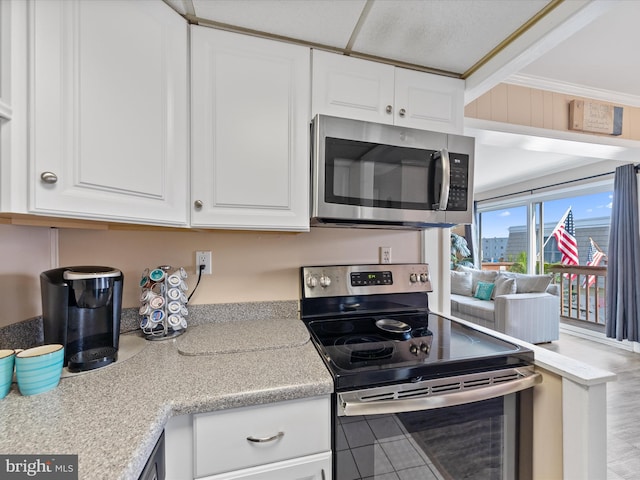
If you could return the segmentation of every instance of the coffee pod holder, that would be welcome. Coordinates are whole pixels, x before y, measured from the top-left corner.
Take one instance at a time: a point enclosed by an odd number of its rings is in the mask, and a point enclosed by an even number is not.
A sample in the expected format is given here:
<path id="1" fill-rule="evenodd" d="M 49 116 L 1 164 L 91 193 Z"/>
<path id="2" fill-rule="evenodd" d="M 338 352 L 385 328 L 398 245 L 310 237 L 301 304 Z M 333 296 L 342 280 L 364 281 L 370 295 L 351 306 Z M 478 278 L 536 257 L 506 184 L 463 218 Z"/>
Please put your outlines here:
<path id="1" fill-rule="evenodd" d="M 184 333 L 187 328 L 187 319 L 188 311 L 186 306 L 189 300 L 186 294 L 188 287 L 186 282 L 187 274 L 184 268 L 174 269 L 170 266 L 160 266 L 153 269 L 145 269 L 140 280 L 141 293 L 140 300 L 141 305 L 139 310 L 140 322 L 140 327 L 147 340 L 156 341 L 174 338 Z"/>

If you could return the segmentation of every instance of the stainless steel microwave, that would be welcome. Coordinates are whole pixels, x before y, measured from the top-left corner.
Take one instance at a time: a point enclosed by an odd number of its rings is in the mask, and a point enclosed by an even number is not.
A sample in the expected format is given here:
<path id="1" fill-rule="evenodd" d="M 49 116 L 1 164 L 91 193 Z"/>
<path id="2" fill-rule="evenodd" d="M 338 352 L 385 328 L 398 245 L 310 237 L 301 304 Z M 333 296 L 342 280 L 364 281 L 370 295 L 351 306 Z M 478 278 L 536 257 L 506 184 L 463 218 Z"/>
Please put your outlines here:
<path id="1" fill-rule="evenodd" d="M 473 214 L 473 171 L 475 140 L 471 137 L 372 123 L 317 114 L 312 124 L 311 207 L 311 225 L 380 227 L 384 228 L 422 228 L 471 223 Z"/>

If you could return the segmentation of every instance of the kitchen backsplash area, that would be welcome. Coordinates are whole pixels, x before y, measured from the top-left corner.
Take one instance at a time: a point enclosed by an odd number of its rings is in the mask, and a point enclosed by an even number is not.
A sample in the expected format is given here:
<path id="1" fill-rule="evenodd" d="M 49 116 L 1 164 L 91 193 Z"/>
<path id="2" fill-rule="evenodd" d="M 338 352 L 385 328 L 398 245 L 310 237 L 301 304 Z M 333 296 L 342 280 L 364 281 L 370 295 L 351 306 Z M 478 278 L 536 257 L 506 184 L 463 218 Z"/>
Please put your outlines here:
<path id="1" fill-rule="evenodd" d="M 285 301 L 232 303 L 191 305 L 189 309 L 189 327 L 193 327 L 212 323 L 253 321 L 267 319 L 285 319 L 298 318 L 298 301 Z M 41 316 L 37 316 L 4 326 L 0 326 L 0 349 L 29 348 L 42 344 L 44 340 L 44 328 Z M 120 333 L 125 334 L 140 329 L 140 319 L 137 308 L 123 308 L 120 326 Z"/>
<path id="2" fill-rule="evenodd" d="M 391 262 L 396 263 L 420 261 L 421 241 L 419 231 L 334 228 L 315 228 L 305 233 L 282 233 L 247 231 L 170 231 L 56 229 L 7 225 L 0 225 L 0 298 L 4 311 L 0 318 L 0 328 L 41 314 L 39 273 L 58 266 L 83 265 L 103 265 L 120 269 L 124 274 L 123 309 L 139 307 L 139 280 L 145 267 L 159 265 L 183 266 L 188 272 L 189 295 L 198 280 L 195 271 L 195 251 L 212 251 L 212 275 L 203 276 L 189 304 L 193 306 L 213 304 L 235 304 L 251 302 L 296 301 L 299 296 L 299 266 L 354 263 L 379 263 L 379 246 L 391 247 Z"/>
<path id="3" fill-rule="evenodd" d="M 48 228 L 0 224 L 0 301 L 2 305 L 2 312 L 0 316 L 0 326 L 8 325 L 41 314 L 42 310 L 41 304 L 39 276 L 40 272 L 49 269 L 55 260 L 54 254 L 56 237 L 55 232 Z"/>

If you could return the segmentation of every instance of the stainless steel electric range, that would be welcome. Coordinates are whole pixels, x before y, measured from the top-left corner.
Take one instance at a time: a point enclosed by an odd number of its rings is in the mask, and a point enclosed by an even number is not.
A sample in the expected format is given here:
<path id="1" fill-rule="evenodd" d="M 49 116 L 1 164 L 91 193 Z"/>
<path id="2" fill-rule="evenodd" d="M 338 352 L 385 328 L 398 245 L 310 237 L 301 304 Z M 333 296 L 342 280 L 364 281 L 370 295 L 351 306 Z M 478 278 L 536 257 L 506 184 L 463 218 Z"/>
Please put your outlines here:
<path id="1" fill-rule="evenodd" d="M 312 339 L 334 380 L 333 424 L 334 480 L 387 479 L 526 479 L 531 477 L 532 387 L 540 382 L 541 376 L 533 371 L 533 351 L 429 311 L 428 292 L 432 291 L 428 264 L 377 264 L 371 265 L 301 267 L 301 317 L 309 329 Z"/>

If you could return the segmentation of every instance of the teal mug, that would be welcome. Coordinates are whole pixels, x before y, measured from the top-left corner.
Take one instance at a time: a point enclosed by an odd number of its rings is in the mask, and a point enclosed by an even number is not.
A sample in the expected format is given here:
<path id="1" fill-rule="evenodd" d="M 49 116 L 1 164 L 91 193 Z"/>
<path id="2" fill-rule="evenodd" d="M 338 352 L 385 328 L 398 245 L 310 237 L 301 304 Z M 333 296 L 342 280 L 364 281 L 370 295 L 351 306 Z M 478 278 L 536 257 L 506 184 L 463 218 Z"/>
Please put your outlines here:
<path id="1" fill-rule="evenodd" d="M 9 392 L 13 378 L 15 357 L 16 351 L 11 349 L 0 350 L 0 399 L 5 397 Z"/>
<path id="2" fill-rule="evenodd" d="M 63 345 L 57 344 L 51 344 L 32 348 L 18 352 L 15 356 L 16 377 L 19 389 L 22 395 L 33 395 L 46 392 L 56 387 L 59 383 L 62 371 L 64 359 L 64 349 Z"/>

